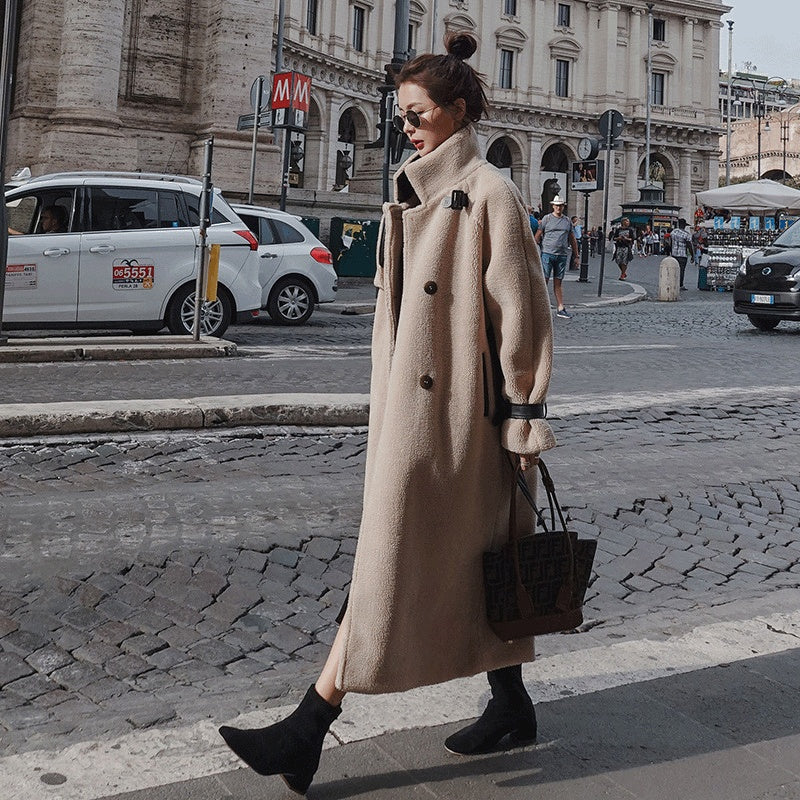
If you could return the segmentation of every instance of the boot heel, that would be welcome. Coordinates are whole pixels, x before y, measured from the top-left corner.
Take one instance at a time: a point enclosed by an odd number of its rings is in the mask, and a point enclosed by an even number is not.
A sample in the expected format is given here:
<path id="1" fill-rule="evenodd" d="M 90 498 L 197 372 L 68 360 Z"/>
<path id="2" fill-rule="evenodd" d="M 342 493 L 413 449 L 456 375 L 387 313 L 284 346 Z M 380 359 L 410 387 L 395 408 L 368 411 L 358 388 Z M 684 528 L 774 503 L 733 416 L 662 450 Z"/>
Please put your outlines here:
<path id="1" fill-rule="evenodd" d="M 279 775 L 289 789 L 298 795 L 305 796 L 313 780 L 313 773 L 310 775 L 284 774 Z"/>
<path id="2" fill-rule="evenodd" d="M 519 728 L 513 731 L 509 735 L 510 743 L 515 746 L 523 746 L 535 743 L 537 739 L 537 732 L 536 727 L 530 728 Z"/>

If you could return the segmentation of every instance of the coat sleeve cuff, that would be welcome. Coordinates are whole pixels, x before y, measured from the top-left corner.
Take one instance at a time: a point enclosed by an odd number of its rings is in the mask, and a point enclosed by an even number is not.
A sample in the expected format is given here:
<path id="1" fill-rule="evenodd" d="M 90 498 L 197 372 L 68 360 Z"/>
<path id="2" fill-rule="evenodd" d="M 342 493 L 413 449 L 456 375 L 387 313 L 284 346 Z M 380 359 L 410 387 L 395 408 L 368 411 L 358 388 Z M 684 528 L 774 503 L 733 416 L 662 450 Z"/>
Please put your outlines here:
<path id="1" fill-rule="evenodd" d="M 556 446 L 556 440 L 551 428 L 547 421 L 542 419 L 525 420 L 519 419 L 507 419 L 501 425 L 501 445 L 510 452 L 527 455 L 541 452 L 551 449 Z"/>

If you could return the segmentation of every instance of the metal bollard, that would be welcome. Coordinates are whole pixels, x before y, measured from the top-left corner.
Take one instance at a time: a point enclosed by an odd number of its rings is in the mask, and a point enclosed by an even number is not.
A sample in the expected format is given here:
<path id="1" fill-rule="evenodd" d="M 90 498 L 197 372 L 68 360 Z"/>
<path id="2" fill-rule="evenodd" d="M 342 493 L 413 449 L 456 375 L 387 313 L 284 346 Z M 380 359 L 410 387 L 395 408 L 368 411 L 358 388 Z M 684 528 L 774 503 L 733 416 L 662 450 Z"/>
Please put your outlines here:
<path id="1" fill-rule="evenodd" d="M 661 260 L 659 271 L 659 290 L 658 297 L 659 301 L 677 301 L 679 294 L 679 263 L 675 258 L 668 256 Z"/>

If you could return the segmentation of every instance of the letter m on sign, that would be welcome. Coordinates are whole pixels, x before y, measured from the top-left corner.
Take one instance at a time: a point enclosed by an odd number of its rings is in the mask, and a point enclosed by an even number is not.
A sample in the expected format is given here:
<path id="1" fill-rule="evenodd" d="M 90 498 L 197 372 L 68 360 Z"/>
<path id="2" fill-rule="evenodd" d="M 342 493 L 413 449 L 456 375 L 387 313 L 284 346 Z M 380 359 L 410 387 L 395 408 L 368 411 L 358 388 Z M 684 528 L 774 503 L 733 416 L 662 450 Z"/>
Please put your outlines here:
<path id="1" fill-rule="evenodd" d="M 299 73 L 294 73 L 294 89 L 292 103 L 292 108 L 307 113 L 309 112 L 311 77 Z"/>
<path id="2" fill-rule="evenodd" d="M 271 109 L 290 108 L 292 97 L 292 72 L 276 73 L 273 78 L 273 88 L 271 102 Z"/>

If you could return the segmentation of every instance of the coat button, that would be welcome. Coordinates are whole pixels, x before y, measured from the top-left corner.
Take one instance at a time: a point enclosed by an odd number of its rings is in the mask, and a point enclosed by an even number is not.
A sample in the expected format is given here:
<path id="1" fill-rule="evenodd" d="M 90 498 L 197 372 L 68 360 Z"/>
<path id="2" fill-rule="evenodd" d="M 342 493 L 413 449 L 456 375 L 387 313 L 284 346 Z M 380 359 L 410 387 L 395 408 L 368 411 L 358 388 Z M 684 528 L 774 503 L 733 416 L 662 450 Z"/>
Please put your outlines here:
<path id="1" fill-rule="evenodd" d="M 424 290 L 427 294 L 431 295 L 435 294 L 438 288 L 437 284 L 433 281 L 428 281 L 424 286 Z"/>
<path id="2" fill-rule="evenodd" d="M 426 374 L 419 378 L 419 383 L 422 388 L 427 390 L 432 388 L 434 382 L 432 377 Z"/>

